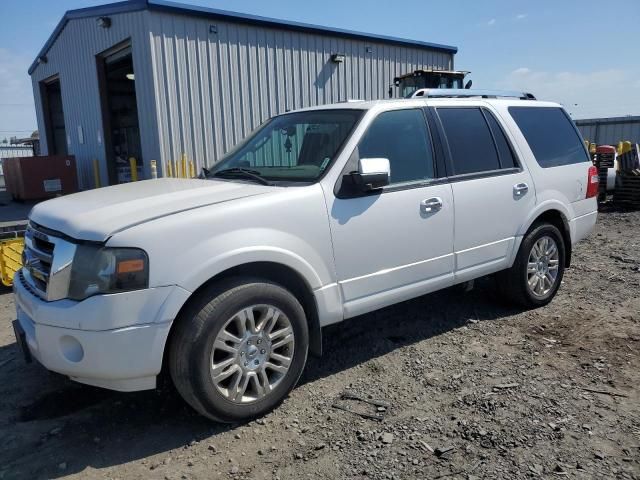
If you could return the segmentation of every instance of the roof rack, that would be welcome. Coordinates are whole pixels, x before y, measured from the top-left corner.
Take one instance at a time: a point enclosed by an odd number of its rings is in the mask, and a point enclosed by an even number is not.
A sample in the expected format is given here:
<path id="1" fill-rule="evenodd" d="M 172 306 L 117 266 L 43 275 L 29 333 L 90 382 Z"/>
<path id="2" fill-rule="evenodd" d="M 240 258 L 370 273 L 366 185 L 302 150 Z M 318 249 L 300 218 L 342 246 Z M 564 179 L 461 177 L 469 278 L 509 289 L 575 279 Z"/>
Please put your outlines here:
<path id="1" fill-rule="evenodd" d="M 486 90 L 476 89 L 452 89 L 424 88 L 417 90 L 407 98 L 515 98 L 523 100 L 536 100 L 535 96 L 531 93 L 515 91 Z"/>

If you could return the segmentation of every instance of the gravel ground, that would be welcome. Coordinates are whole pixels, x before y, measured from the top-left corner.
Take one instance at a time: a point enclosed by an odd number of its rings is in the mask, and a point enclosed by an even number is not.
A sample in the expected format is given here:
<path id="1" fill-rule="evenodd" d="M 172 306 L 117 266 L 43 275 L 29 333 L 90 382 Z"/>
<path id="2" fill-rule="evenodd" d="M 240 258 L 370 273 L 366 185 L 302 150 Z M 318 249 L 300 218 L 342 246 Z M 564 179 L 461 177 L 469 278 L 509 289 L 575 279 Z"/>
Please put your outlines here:
<path id="1" fill-rule="evenodd" d="M 557 298 L 546 308 L 525 312 L 503 307 L 493 299 L 490 282 L 480 282 L 469 294 L 453 289 L 429 295 L 326 329 L 324 358 L 311 360 L 300 384 L 278 410 L 247 425 L 219 426 L 196 415 L 171 390 L 125 394 L 82 386 L 47 372 L 37 364 L 25 365 L 16 347 L 10 323 L 15 314 L 11 293 L 0 294 L 0 478 L 79 478 L 238 479 L 361 478 L 384 479 L 425 478 L 611 478 L 640 479 L 640 212 L 608 211 L 600 215 L 596 232 L 574 252 L 574 266 L 568 271 Z"/>

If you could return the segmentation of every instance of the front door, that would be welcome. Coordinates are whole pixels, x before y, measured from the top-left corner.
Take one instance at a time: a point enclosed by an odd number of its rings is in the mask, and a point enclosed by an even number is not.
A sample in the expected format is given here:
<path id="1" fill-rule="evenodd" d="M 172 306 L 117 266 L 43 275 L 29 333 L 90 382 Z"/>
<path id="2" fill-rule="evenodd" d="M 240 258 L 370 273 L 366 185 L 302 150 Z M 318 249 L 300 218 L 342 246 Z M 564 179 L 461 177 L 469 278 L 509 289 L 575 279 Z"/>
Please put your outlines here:
<path id="1" fill-rule="evenodd" d="M 350 198 L 335 198 L 332 192 L 328 192 L 330 218 L 337 277 L 345 302 L 345 317 L 350 317 L 423 294 L 451 284 L 453 277 L 453 200 L 451 186 L 447 184 L 432 184 L 435 174 L 433 149 L 423 111 L 419 109 L 405 109 L 382 112 L 374 119 L 349 161 L 349 165 L 357 165 L 358 158 L 388 158 L 391 166 L 391 184 L 378 193 Z M 346 171 L 354 170 L 347 165 Z"/>

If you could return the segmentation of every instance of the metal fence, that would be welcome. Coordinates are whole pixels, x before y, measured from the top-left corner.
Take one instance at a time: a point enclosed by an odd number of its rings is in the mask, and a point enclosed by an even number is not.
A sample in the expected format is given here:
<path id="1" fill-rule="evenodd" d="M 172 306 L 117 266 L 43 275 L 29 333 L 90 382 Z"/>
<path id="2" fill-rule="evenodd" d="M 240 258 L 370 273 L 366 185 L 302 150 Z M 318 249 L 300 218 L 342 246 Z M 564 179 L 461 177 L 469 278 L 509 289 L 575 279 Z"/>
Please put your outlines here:
<path id="1" fill-rule="evenodd" d="M 22 157 L 33 156 L 34 152 L 32 146 L 18 145 L 0 145 L 0 160 L 6 158 Z M 2 167 L 2 163 L 0 161 L 0 176 L 4 175 Z"/>
<path id="2" fill-rule="evenodd" d="M 576 120 L 575 122 L 583 137 L 583 138 L 599 145 L 609 144 L 615 146 L 621 141 L 629 141 L 632 143 L 640 143 L 640 116 L 628 116 L 626 117 L 617 117 L 590 119 Z"/>
<path id="3" fill-rule="evenodd" d="M 34 152 L 32 146 L 26 145 L 0 145 L 0 159 L 5 158 L 24 157 L 29 156 L 33 156 Z"/>

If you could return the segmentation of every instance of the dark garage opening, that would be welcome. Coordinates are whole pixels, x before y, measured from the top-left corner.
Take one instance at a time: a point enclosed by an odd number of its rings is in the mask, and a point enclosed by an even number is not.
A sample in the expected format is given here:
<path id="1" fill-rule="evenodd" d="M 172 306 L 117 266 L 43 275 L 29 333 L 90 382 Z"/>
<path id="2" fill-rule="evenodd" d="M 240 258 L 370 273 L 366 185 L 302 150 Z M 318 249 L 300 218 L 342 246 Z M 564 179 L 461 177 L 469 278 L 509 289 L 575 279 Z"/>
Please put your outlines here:
<path id="1" fill-rule="evenodd" d="M 98 70 L 103 118 L 105 148 L 107 161 L 107 168 L 110 184 L 124 183 L 131 181 L 130 157 L 135 157 L 137 164 L 138 178 L 141 178 L 143 160 L 141 151 L 139 125 L 136 99 L 135 82 L 131 46 L 127 45 L 102 55 L 98 57 Z"/>
<path id="2" fill-rule="evenodd" d="M 67 141 L 60 81 L 58 77 L 54 77 L 46 80 L 40 83 L 40 89 L 44 113 L 45 125 L 45 134 L 47 145 L 49 155 L 67 155 Z"/>

